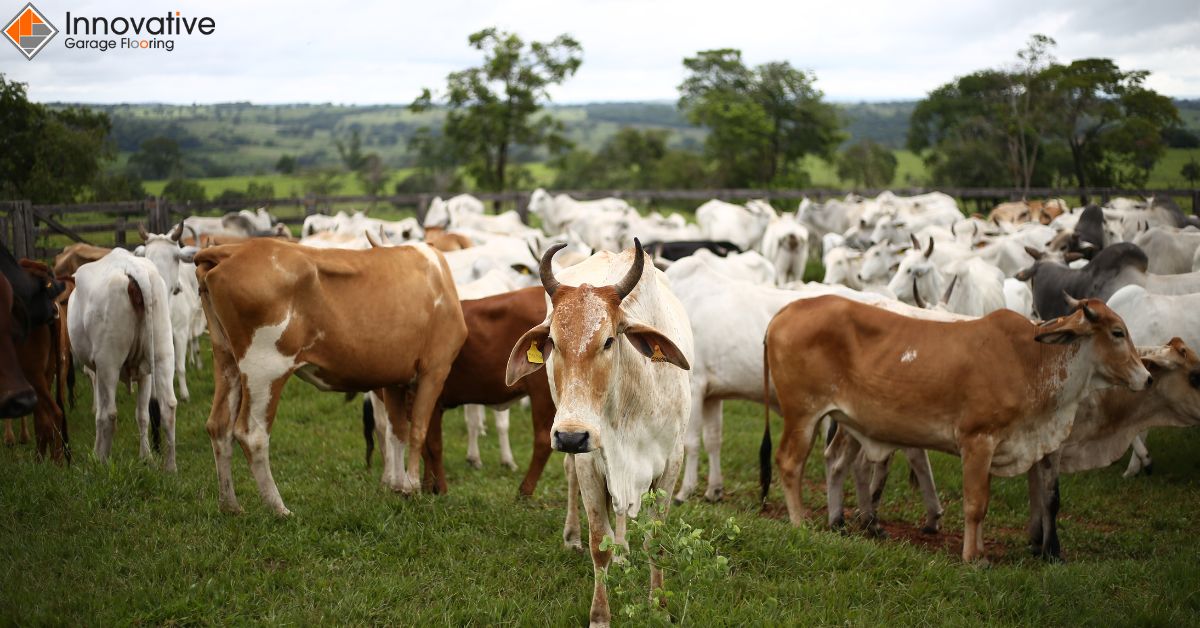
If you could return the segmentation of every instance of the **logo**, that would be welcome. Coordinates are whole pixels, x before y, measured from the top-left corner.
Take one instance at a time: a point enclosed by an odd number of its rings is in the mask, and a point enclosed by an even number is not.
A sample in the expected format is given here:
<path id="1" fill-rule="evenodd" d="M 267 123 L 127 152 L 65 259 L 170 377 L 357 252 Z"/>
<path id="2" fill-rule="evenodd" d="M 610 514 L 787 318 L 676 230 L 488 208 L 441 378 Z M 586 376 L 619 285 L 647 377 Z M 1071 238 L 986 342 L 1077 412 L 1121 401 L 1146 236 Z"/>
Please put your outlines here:
<path id="1" fill-rule="evenodd" d="M 59 32 L 32 3 L 27 3 L 23 9 L 4 27 L 4 35 L 28 60 L 32 60 L 50 41 Z"/>

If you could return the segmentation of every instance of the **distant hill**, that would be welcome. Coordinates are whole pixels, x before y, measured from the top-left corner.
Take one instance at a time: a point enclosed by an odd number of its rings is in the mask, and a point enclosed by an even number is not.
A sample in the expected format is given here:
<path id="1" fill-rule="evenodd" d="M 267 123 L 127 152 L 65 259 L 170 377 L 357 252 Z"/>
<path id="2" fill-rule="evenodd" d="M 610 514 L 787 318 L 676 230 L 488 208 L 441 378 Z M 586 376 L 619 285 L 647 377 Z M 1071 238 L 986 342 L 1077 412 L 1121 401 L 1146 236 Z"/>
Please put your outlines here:
<path id="1" fill-rule="evenodd" d="M 246 102 L 205 105 L 123 104 L 88 106 L 108 112 L 113 121 L 113 134 L 122 163 L 147 139 L 161 135 L 175 139 L 183 149 L 188 177 L 269 174 L 282 155 L 294 156 L 300 168 L 338 165 L 336 141 L 359 129 L 367 151 L 379 153 L 391 168 L 412 165 L 406 142 L 419 127 L 439 125 L 442 112 L 413 113 L 402 105 L 354 106 L 327 104 L 261 105 Z M 672 146 L 699 150 L 703 143 L 705 130 L 690 125 L 671 102 L 615 102 L 551 106 L 546 111 L 564 122 L 569 137 L 580 147 L 594 151 L 623 126 L 666 129 L 670 134 Z M 849 143 L 865 137 L 897 150 L 903 148 L 915 101 L 840 103 Z M 1177 100 L 1187 128 L 1200 131 L 1200 100 Z M 533 151 L 515 155 L 520 161 L 541 161 L 546 157 Z"/>

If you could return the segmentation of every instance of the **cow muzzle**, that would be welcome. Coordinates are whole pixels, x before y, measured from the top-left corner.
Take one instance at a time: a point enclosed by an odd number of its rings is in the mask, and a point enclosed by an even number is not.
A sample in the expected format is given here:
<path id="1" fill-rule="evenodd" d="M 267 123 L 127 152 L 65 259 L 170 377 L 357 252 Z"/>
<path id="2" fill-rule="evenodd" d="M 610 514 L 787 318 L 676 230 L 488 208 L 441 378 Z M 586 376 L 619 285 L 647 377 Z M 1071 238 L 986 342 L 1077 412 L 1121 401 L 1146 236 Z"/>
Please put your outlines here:
<path id="1" fill-rule="evenodd" d="M 1142 391 L 1151 387 L 1153 383 L 1153 378 L 1149 371 L 1143 366 L 1139 362 L 1138 367 L 1134 369 L 1128 380 L 1128 386 L 1133 391 Z"/>
<path id="2" fill-rule="evenodd" d="M 557 429 L 552 432 L 552 445 L 555 450 L 570 454 L 580 454 L 589 452 L 596 448 L 597 439 L 593 438 L 588 430 L 584 429 Z"/>
<path id="3" fill-rule="evenodd" d="M 0 417 L 5 418 L 14 418 L 24 416 L 32 413 L 37 403 L 37 396 L 31 388 L 26 390 L 11 394 L 0 401 Z"/>

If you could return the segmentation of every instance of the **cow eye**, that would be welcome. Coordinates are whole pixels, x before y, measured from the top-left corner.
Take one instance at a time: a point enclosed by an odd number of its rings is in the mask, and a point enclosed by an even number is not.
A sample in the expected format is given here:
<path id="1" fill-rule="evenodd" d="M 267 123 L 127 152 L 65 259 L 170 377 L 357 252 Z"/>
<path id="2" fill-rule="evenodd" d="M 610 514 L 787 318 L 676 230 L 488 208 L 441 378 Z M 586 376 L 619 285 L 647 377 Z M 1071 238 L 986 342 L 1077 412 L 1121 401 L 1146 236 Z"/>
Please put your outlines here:
<path id="1" fill-rule="evenodd" d="M 610 349 L 614 342 L 614 337 L 608 337 L 605 342 L 604 345 L 604 350 L 606 350 Z"/>
<path id="2" fill-rule="evenodd" d="M 1112 336 L 1118 339 L 1125 338 L 1126 335 L 1123 329 L 1117 328 L 1112 331 Z"/>

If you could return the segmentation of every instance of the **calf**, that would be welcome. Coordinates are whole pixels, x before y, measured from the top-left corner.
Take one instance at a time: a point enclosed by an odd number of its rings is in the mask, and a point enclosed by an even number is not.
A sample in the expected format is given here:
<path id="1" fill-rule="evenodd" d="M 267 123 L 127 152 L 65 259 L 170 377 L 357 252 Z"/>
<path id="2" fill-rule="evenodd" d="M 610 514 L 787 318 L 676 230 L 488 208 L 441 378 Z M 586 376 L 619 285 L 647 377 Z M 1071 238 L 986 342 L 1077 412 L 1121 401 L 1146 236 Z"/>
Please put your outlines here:
<path id="1" fill-rule="evenodd" d="M 1060 446 L 1069 434 L 1079 402 L 1093 390 L 1116 382 L 1142 391 L 1152 379 L 1141 363 L 1119 317 L 1098 300 L 1076 302 L 1074 313 L 1038 327 L 1011 311 L 1001 310 L 978 320 L 947 323 L 911 319 L 839 297 L 829 296 L 793 302 L 778 313 L 766 330 L 764 396 L 768 396 L 772 376 L 786 425 L 777 456 L 791 522 L 799 526 L 809 513 L 802 503 L 800 478 L 818 420 L 835 411 L 840 426 L 862 444 L 867 460 L 881 463 L 898 445 L 938 450 L 962 456 L 965 520 L 963 559 L 969 561 L 983 556 L 981 525 L 988 506 L 990 475 L 1010 476 L 1022 473 Z M 845 467 L 827 477 L 831 518 L 839 513 Z M 767 455 L 763 457 L 764 498 L 769 474 Z"/>
<path id="2" fill-rule="evenodd" d="M 144 460 L 151 455 L 147 431 L 152 412 L 159 414 L 166 433 L 167 448 L 164 467 L 175 472 L 175 416 L 176 400 L 172 384 L 174 373 L 174 354 L 166 285 L 152 262 L 121 249 L 116 249 L 100 260 L 81 267 L 76 274 L 75 288 L 69 300 L 68 315 L 69 338 L 75 359 L 89 370 L 93 386 L 96 427 L 95 453 L 102 462 L 108 459 L 117 416 L 116 391 L 118 380 L 138 382 L 136 412 L 140 441 L 140 455 Z"/>
<path id="3" fill-rule="evenodd" d="M 361 392 L 382 388 L 394 436 L 385 442 L 392 471 L 385 469 L 385 482 L 393 489 L 410 495 L 420 489 L 420 460 L 418 453 L 424 450 L 430 415 L 467 332 L 453 279 L 442 255 L 424 243 L 366 250 L 322 250 L 262 239 L 202 250 L 195 258 L 202 300 L 213 345 L 215 391 L 207 427 L 214 452 L 222 511 L 240 512 L 230 473 L 234 439 L 243 447 L 263 501 L 279 516 L 289 515 L 273 479 L 269 459 L 270 432 L 285 383 L 293 373 L 324 391 Z M 411 452 L 406 473 L 400 473 L 406 444 Z"/>
<path id="4" fill-rule="evenodd" d="M 603 251 L 555 276 L 551 266 L 552 254 L 563 245 L 550 248 L 542 259 L 540 275 L 551 304 L 545 321 L 524 334 L 511 350 L 505 380 L 511 385 L 545 366 L 551 393 L 559 409 L 551 433 L 553 447 L 568 454 L 564 464 L 568 479 L 568 517 L 563 536 L 568 545 L 579 545 L 579 521 L 574 489 L 578 486 L 588 516 L 589 542 L 594 568 L 594 588 L 590 614 L 592 625 L 609 625 L 610 615 L 604 576 L 613 552 L 601 545 L 605 536 L 612 534 L 617 544 L 625 544 L 627 519 L 638 515 L 643 495 L 653 490 L 671 491 L 683 457 L 682 436 L 689 412 L 688 372 L 693 340 L 687 316 L 659 270 L 648 264 L 637 240 L 632 251 L 616 255 Z M 651 562 L 651 593 L 662 588 L 662 572 Z M 670 500 L 663 498 L 654 517 L 664 516 Z M 615 535 L 610 525 L 610 515 L 616 515 Z"/>

